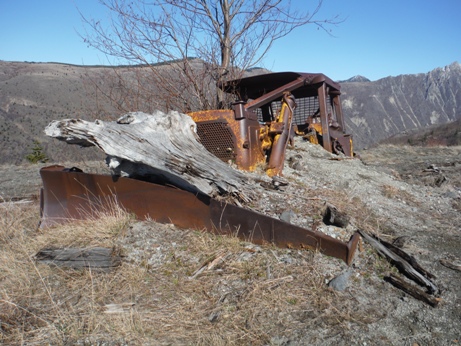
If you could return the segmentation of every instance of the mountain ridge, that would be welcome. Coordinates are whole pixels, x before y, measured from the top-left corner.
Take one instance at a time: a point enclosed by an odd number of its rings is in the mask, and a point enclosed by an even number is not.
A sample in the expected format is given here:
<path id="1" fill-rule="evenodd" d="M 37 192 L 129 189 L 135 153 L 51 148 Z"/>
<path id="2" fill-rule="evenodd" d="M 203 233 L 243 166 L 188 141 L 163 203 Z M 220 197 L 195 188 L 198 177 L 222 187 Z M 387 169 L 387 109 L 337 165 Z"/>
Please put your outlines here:
<path id="1" fill-rule="evenodd" d="M 394 77 L 386 77 L 373 82 L 343 83 L 341 88 L 343 109 L 348 129 L 354 136 L 356 147 L 363 148 L 399 133 L 417 128 L 424 128 L 428 126 L 453 122 L 461 117 L 461 66 L 457 61 L 442 68 L 437 68 L 427 73 L 401 75 Z"/>
<path id="2" fill-rule="evenodd" d="M 64 147 L 64 143 L 58 143 L 46 137 L 43 132 L 46 125 L 53 120 L 68 118 L 78 118 L 93 120 L 98 118 L 115 119 L 123 113 L 110 105 L 105 98 L 108 94 L 119 102 L 125 102 L 117 87 L 112 67 L 104 66 L 91 67 L 56 63 L 8 62 L 0 60 L 0 163 L 20 163 L 25 161 L 25 156 L 31 152 L 35 140 L 42 144 L 44 152 L 53 160 L 63 160 L 71 155 L 83 159 L 101 159 L 97 150 Z M 355 149 L 360 150 L 385 139 L 410 130 L 449 123 L 461 118 L 461 66 L 457 61 L 444 67 L 437 68 L 429 72 L 388 77 L 373 81 L 359 75 L 341 82 L 341 96 L 347 131 L 353 134 Z M 138 66 L 121 66 L 115 68 L 118 74 L 130 76 Z M 262 73 L 265 69 L 256 69 L 247 73 Z"/>

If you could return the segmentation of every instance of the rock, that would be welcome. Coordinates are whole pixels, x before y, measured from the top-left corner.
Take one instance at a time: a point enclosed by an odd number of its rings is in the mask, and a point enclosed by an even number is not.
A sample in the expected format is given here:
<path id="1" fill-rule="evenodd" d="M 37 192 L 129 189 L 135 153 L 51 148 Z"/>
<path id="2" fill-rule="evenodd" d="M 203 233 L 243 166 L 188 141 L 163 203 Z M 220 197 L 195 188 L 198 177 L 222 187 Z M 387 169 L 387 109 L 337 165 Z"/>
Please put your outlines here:
<path id="1" fill-rule="evenodd" d="M 209 315 L 208 320 L 213 323 L 217 321 L 220 315 L 220 311 L 217 311 L 213 312 Z"/>
<path id="2" fill-rule="evenodd" d="M 290 209 L 287 210 L 283 211 L 280 216 L 280 220 L 284 221 L 288 223 L 291 223 L 291 219 L 297 215 Z"/>
<path id="3" fill-rule="evenodd" d="M 298 154 L 293 156 L 288 159 L 288 163 L 289 167 L 295 170 L 303 170 L 304 168 L 304 166 L 302 162 L 302 156 Z"/>
<path id="4" fill-rule="evenodd" d="M 328 286 L 338 291 L 343 291 L 347 288 L 349 281 L 350 276 L 352 275 L 352 271 L 348 270 L 343 273 L 332 279 L 328 284 Z"/>
<path id="5" fill-rule="evenodd" d="M 395 238 L 392 243 L 395 246 L 399 248 L 403 248 L 404 244 L 411 238 L 407 236 L 400 236 L 396 238 Z"/>
<path id="6" fill-rule="evenodd" d="M 346 214 L 340 211 L 335 207 L 331 205 L 327 205 L 323 213 L 323 221 L 325 225 L 331 225 L 344 228 L 348 226 L 350 219 Z"/>
<path id="7" fill-rule="evenodd" d="M 455 199 L 459 198 L 459 193 L 458 193 L 455 191 L 448 191 L 446 192 L 441 196 L 445 197 Z"/>
<path id="8" fill-rule="evenodd" d="M 273 336 L 270 341 L 270 345 L 279 346 L 287 346 L 291 344 L 292 344 L 289 338 L 288 338 L 284 336 L 278 337 L 280 336 Z"/>

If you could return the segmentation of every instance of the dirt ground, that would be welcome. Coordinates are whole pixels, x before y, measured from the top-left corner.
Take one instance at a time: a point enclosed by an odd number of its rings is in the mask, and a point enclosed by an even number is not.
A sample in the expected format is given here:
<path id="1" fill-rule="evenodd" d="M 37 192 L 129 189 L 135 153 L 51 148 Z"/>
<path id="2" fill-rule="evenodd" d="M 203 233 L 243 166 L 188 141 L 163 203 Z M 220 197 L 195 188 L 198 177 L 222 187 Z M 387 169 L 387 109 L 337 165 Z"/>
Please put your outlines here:
<path id="1" fill-rule="evenodd" d="M 193 251 L 185 245 L 200 242 L 193 233 L 152 222 L 131 222 L 116 243 L 126 253 L 125 266 L 142 267 L 157 279 L 150 283 L 152 292 L 170 278 L 177 284 L 168 287 L 172 295 L 166 298 L 160 294 L 140 295 L 136 299 L 136 312 L 170 332 L 154 336 L 145 334 L 128 334 L 121 338 L 105 334 L 92 335 L 72 340 L 78 344 L 144 344 L 155 345 L 162 344 L 343 345 L 461 345 L 461 272 L 446 267 L 439 261 L 444 260 L 461 266 L 461 147 L 444 147 L 428 148 L 397 146 L 381 146 L 361 152 L 361 159 L 348 159 L 327 153 L 320 147 L 296 140 L 295 147 L 288 150 L 284 178 L 290 183 L 278 191 L 261 188 L 260 197 L 246 206 L 277 218 L 289 216 L 289 222 L 308 228 L 319 218 L 326 204 L 332 205 L 350 217 L 352 223 L 345 230 L 324 225 L 321 230 L 340 238 L 346 238 L 358 228 L 372 233 L 389 242 L 400 239 L 403 250 L 415 257 L 423 268 L 436 276 L 434 281 L 440 290 L 437 296 L 440 302 L 435 308 L 406 294 L 382 279 L 397 270 L 365 243 L 357 253 L 350 268 L 339 260 L 311 252 L 255 246 L 239 241 L 237 245 L 211 239 L 205 240 L 227 254 L 219 265 L 210 269 L 197 283 L 203 292 L 191 283 L 190 276 L 206 254 Z M 0 166 L 0 197 L 7 200 L 36 195 L 40 187 L 39 166 Z M 78 164 L 84 171 L 103 172 L 105 167 L 99 163 Z M 333 278 L 343 278 L 343 288 L 336 289 L 328 285 Z M 174 319 L 168 323 L 154 311 L 170 311 Z M 189 306 L 179 318 L 175 305 Z M 234 276 L 243 267 L 247 268 L 246 276 Z M 166 264 L 171 267 L 159 274 L 158 268 Z M 202 334 L 198 335 L 189 331 L 200 329 Z"/>

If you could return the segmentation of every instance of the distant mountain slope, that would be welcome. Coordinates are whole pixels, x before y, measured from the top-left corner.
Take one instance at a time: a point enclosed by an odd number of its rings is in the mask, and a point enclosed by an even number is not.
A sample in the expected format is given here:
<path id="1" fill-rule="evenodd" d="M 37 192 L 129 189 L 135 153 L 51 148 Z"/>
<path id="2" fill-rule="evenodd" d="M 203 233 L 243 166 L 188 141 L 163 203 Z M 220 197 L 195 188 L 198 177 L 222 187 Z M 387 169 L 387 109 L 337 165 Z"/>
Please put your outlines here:
<path id="1" fill-rule="evenodd" d="M 46 125 L 53 120 L 67 118 L 78 118 L 93 120 L 98 118 L 115 119 L 123 113 L 117 108 L 111 106 L 105 96 L 109 95 L 118 103 L 123 104 L 130 110 L 144 110 L 134 99 L 132 108 L 117 84 L 116 74 L 136 78 L 136 74 L 144 68 L 139 66 L 137 70 L 126 66 L 114 68 L 99 66 L 79 66 L 56 63 L 29 63 L 0 61 L 0 163 L 20 163 L 25 161 L 25 156 L 32 151 L 35 139 L 40 142 L 46 154 L 54 160 L 62 161 L 70 158 L 74 161 L 97 158 L 101 158 L 101 153 L 91 148 L 82 149 L 52 140 L 44 136 L 43 131 Z M 360 75 L 341 82 L 343 108 L 349 132 L 354 135 L 356 149 L 360 149 L 399 133 L 413 129 L 451 122 L 461 117 L 461 66 L 456 62 L 444 68 L 438 68 L 426 74 L 408 75 L 389 77 L 372 82 Z M 248 75 L 270 72 L 262 69 L 253 69 Z M 196 61 L 195 65 L 200 69 L 200 62 Z M 157 68 L 169 68 L 162 65 Z"/>
<path id="2" fill-rule="evenodd" d="M 426 128 L 419 128 L 404 132 L 391 137 L 387 138 L 380 142 L 384 144 L 410 145 L 415 146 L 461 146 L 461 119 L 457 120 L 449 123 L 430 126 Z"/>
<path id="3" fill-rule="evenodd" d="M 461 117 L 461 65 L 456 62 L 443 68 L 438 68 L 426 74 L 405 75 L 384 78 L 373 82 L 345 82 L 341 84 L 343 110 L 348 128 L 354 135 L 356 148 L 362 148 L 401 132 L 417 128 L 423 128 L 431 125 L 451 122 Z"/>
<path id="4" fill-rule="evenodd" d="M 41 143 L 46 154 L 56 160 L 64 160 L 69 157 L 73 157 L 79 160 L 98 157 L 97 150 L 86 149 L 82 151 L 77 148 L 66 148 L 64 143 L 60 144 L 45 137 L 43 131 L 46 125 L 53 120 L 73 117 L 77 118 L 92 119 L 102 115 L 101 110 L 108 106 L 100 95 L 96 92 L 93 81 L 104 81 L 103 77 L 112 69 L 101 67 L 85 67 L 52 63 L 48 64 L 9 62 L 0 62 L 0 163 L 20 163 L 25 161 L 25 156 L 30 153 L 35 139 Z"/>

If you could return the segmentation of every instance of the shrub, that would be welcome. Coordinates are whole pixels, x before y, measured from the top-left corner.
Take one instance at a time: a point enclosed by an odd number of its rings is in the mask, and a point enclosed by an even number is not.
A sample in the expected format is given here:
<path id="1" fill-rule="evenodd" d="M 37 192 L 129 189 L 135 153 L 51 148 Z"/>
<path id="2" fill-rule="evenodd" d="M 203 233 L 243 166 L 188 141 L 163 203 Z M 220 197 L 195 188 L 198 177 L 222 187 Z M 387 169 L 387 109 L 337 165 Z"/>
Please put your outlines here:
<path id="1" fill-rule="evenodd" d="M 48 161 L 49 160 L 45 153 L 43 152 L 43 148 L 40 143 L 36 140 L 34 140 L 34 144 L 32 149 L 32 153 L 26 155 L 26 159 L 31 163 L 36 164 L 40 162 L 40 163 L 44 163 Z"/>

